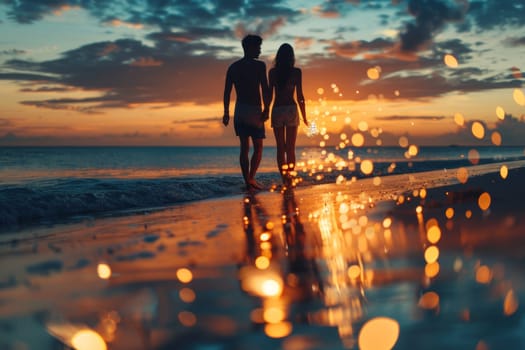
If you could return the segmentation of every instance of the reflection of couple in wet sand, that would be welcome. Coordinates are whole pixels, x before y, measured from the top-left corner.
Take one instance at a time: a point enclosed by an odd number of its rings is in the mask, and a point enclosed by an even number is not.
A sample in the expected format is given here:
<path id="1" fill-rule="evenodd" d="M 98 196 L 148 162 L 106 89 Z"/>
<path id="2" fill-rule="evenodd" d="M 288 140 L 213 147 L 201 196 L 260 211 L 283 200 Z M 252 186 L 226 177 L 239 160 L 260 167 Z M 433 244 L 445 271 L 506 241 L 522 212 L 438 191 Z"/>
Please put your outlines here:
<path id="1" fill-rule="evenodd" d="M 300 122 L 297 108 L 298 104 L 303 121 L 307 125 L 304 96 L 302 89 L 302 74 L 300 69 L 294 66 L 295 62 L 294 49 L 288 44 L 284 44 L 279 48 L 275 60 L 275 65 L 269 70 L 269 79 L 266 75 L 266 64 L 258 59 L 261 51 L 262 38 L 255 35 L 248 35 L 242 41 L 244 57 L 230 65 L 227 71 L 224 92 L 224 108 L 223 123 L 226 127 L 230 121 L 229 110 L 231 90 L 235 88 L 236 98 L 234 116 L 234 130 L 240 141 L 240 153 L 239 160 L 243 178 L 248 189 L 262 189 L 262 185 L 254 179 L 262 157 L 263 140 L 265 136 L 264 122 L 270 118 L 269 108 L 273 100 L 271 123 L 274 133 L 277 149 L 277 164 L 284 183 L 289 183 L 290 177 L 295 170 L 295 146 L 298 129 Z M 251 138 L 254 150 L 250 160 L 249 156 Z"/>
<path id="2" fill-rule="evenodd" d="M 315 293 L 322 293 L 322 282 L 314 259 L 308 252 L 306 245 L 306 233 L 300 218 L 299 209 L 296 202 L 293 188 L 288 188 L 283 191 L 282 209 L 280 213 L 282 228 L 282 239 L 278 233 L 279 228 L 269 221 L 270 216 L 262 204 L 253 193 L 244 198 L 243 224 L 246 237 L 246 256 L 243 265 L 248 266 L 249 276 L 241 272 L 241 281 L 245 277 L 253 279 L 257 275 L 278 279 L 281 287 L 278 295 L 270 295 L 274 297 L 282 297 L 289 302 L 305 301 L 311 299 Z M 249 289 L 260 288 L 253 293 L 266 298 L 263 286 L 247 286 Z M 283 258 L 287 264 L 282 265 Z"/>

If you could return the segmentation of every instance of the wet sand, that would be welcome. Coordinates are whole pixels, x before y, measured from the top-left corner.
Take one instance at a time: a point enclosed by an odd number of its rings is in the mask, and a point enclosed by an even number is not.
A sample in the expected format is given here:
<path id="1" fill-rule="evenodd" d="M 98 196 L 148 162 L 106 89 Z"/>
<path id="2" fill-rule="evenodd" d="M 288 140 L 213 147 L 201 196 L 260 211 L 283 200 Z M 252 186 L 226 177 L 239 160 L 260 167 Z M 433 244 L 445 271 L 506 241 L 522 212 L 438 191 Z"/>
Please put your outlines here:
<path id="1" fill-rule="evenodd" d="M 373 348 L 378 349 L 514 349 L 525 348 L 525 325 L 522 314 L 525 291 L 525 203 L 525 161 L 469 167 L 461 171 L 451 169 L 321 185 L 261 192 L 115 217 L 79 220 L 73 223 L 30 228 L 0 235 L 0 349 L 62 349 L 64 344 L 80 349 L 315 349 Z M 502 164 L 509 168 L 506 179 L 500 173 Z"/>

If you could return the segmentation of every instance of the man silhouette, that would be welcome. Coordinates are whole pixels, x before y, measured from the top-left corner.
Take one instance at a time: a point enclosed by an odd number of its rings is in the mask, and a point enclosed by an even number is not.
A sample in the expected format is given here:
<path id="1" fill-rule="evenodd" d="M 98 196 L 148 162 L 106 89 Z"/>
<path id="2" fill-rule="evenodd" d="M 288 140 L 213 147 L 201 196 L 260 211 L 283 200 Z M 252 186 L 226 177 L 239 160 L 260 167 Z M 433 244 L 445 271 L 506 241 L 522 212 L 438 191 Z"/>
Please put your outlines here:
<path id="1" fill-rule="evenodd" d="M 236 99 L 234 117 L 234 130 L 240 141 L 240 151 L 239 160 L 242 173 L 247 189 L 262 189 L 261 185 L 254 179 L 262 157 L 263 140 L 265 136 L 264 122 L 269 118 L 269 106 L 271 97 L 266 74 L 266 64 L 258 59 L 261 51 L 262 37 L 255 35 L 248 35 L 242 39 L 242 45 L 244 52 L 244 57 L 231 64 L 227 71 L 224 92 L 224 106 L 223 125 L 228 126 L 230 118 L 229 113 L 230 98 L 232 87 L 235 87 Z M 250 143 L 250 137 L 254 148 L 251 160 L 249 159 Z M 261 93 L 263 106 L 261 106 Z"/>

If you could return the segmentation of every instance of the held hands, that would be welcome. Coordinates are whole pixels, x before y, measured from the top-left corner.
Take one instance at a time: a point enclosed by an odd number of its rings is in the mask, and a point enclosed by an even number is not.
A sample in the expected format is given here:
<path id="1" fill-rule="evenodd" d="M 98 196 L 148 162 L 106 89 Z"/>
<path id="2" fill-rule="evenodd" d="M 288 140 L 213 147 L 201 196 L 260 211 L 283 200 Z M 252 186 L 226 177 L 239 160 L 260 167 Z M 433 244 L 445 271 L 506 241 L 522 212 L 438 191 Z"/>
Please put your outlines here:
<path id="1" fill-rule="evenodd" d="M 224 114 L 222 121 L 222 123 L 226 126 L 228 126 L 230 118 L 231 117 L 227 114 Z"/>
<path id="2" fill-rule="evenodd" d="M 263 122 L 267 121 L 269 118 L 269 113 L 268 109 L 264 109 L 262 112 L 261 118 Z"/>

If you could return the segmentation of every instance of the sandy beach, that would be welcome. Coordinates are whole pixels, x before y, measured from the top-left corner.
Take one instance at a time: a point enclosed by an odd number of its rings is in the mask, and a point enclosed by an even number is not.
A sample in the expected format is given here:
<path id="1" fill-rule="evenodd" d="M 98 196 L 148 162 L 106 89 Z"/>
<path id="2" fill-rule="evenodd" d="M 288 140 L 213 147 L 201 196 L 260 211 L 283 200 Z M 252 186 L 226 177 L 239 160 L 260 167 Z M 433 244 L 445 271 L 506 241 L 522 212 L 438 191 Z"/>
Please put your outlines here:
<path id="1" fill-rule="evenodd" d="M 343 181 L 338 183 L 282 189 L 182 204 L 162 210 L 142 211 L 113 217 L 77 219 L 72 223 L 32 227 L 0 234 L 0 348 L 9 350 L 30 349 L 144 349 L 474 349 L 525 349 L 525 323 L 522 317 L 525 292 L 525 203 L 525 161 L 518 161 L 453 169 Z"/>

